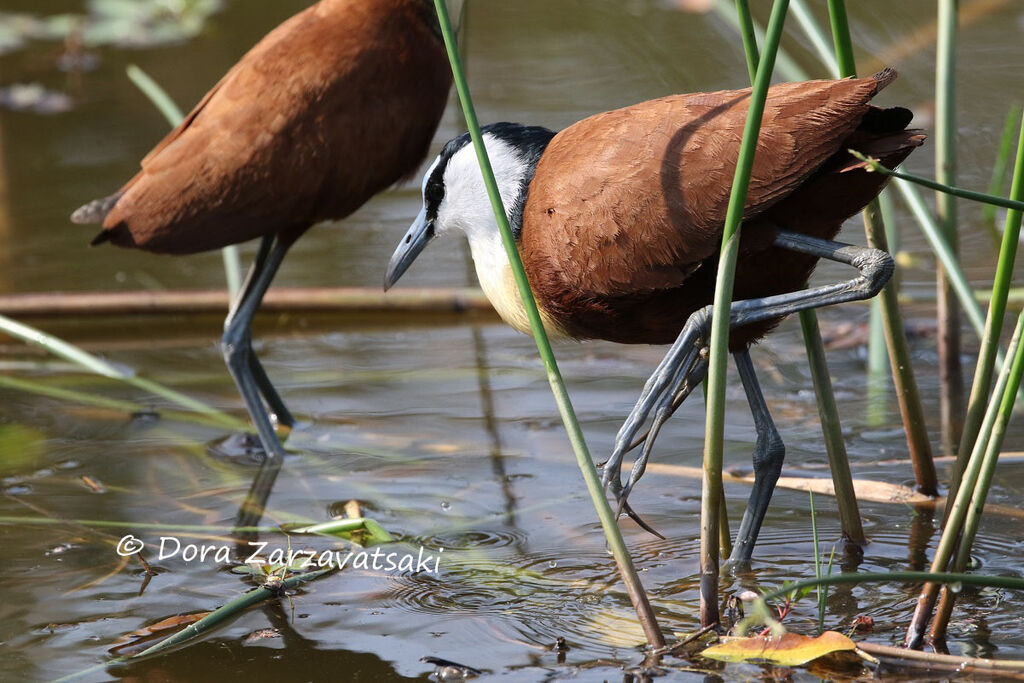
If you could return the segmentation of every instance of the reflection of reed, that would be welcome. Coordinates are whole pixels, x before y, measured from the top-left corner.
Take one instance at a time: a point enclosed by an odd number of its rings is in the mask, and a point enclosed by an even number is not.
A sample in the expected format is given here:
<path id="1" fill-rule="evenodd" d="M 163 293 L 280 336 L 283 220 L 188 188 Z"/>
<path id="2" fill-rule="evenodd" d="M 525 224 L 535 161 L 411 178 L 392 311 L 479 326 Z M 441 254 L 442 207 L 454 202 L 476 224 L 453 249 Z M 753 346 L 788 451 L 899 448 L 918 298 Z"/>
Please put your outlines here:
<path id="1" fill-rule="evenodd" d="M 10 279 L 11 265 L 12 226 L 9 207 L 9 186 L 4 155 L 4 147 L 3 128 L 0 124 L 0 292 L 11 292 L 12 283 Z"/>

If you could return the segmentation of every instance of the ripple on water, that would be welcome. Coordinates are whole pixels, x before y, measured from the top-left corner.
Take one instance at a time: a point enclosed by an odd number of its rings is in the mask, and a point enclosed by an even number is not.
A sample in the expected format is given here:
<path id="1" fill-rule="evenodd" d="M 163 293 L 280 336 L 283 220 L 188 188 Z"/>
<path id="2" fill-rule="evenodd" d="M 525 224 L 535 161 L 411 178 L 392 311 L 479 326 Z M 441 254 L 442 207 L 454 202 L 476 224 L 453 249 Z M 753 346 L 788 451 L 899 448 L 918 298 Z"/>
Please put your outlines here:
<path id="1" fill-rule="evenodd" d="M 518 529 L 488 530 L 474 530 L 446 532 L 425 536 L 419 536 L 414 541 L 429 549 L 436 550 L 466 550 L 484 548 L 500 548 L 517 545 L 524 543 L 527 537 L 526 533 Z"/>

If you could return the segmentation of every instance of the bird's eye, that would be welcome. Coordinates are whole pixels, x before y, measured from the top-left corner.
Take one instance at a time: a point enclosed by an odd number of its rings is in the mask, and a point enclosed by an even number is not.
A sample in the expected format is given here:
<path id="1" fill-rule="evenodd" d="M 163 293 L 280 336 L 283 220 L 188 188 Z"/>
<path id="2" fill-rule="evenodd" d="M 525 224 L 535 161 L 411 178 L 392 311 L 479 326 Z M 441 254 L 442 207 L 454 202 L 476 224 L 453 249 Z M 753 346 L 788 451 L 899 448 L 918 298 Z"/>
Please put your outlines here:
<path id="1" fill-rule="evenodd" d="M 424 197 L 428 206 L 435 207 L 439 205 L 444 198 L 445 193 L 443 188 L 440 183 L 432 182 L 427 185 Z"/>

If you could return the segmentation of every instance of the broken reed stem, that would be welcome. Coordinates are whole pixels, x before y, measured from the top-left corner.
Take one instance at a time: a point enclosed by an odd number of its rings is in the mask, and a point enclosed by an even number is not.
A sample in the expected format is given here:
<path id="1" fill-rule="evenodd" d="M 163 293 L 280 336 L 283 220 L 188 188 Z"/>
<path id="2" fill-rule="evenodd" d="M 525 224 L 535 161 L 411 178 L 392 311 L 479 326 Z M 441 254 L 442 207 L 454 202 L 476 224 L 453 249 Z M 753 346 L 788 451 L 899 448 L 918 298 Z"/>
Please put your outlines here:
<path id="1" fill-rule="evenodd" d="M 941 265 L 937 271 L 937 300 L 941 430 L 943 450 L 954 455 L 960 443 L 963 428 L 964 384 L 960 355 L 961 351 L 960 310 L 949 279 Z M 956 145 L 956 62 L 958 12 L 959 0 L 938 0 L 938 37 L 936 63 L 935 165 L 937 181 L 946 185 L 955 185 L 957 160 Z M 958 222 L 956 197 L 940 191 L 936 196 L 937 217 L 943 234 L 954 256 L 958 255 Z"/>
<path id="2" fill-rule="evenodd" d="M 1024 356 L 1021 352 L 1021 333 L 1024 328 L 1024 315 L 1020 315 L 1008 352 L 1009 357 L 1014 359 L 1013 363 L 1005 363 L 999 376 L 993 399 L 988 406 L 980 432 L 981 436 L 975 444 L 963 475 L 960 487 L 954 499 L 947 498 L 954 501 L 947 511 L 947 518 L 930 569 L 934 573 L 945 571 L 957 545 L 970 507 L 975 504 L 972 499 L 981 474 L 990 437 L 1001 413 L 1002 403 L 999 399 L 1007 394 L 1016 395 L 1017 386 L 1011 386 L 1011 376 L 1024 360 Z M 918 598 L 915 611 L 905 637 L 904 646 L 911 649 L 919 649 L 923 641 L 926 628 L 931 617 L 938 591 L 937 583 L 926 583 Z M 1013 404 L 1012 398 L 1009 402 L 1011 411 Z"/>
<path id="3" fill-rule="evenodd" d="M 1024 213 L 1011 209 L 1006 218 L 988 312 L 975 372 L 956 464 L 950 483 L 950 497 L 955 497 L 961 474 L 978 435 L 994 371 L 1003 324 Z M 1022 118 L 1010 198 L 1018 201 L 1024 198 L 1024 118 Z"/>
<path id="4" fill-rule="evenodd" d="M 184 114 L 172 99 L 160 85 L 138 66 L 131 64 L 126 68 L 127 76 L 163 115 L 172 128 L 178 127 L 184 118 Z M 221 249 L 227 284 L 232 300 L 240 293 L 242 282 L 242 269 L 237 245 L 230 245 Z"/>
<path id="5" fill-rule="evenodd" d="M 463 111 L 471 134 L 489 197 L 524 307 L 557 404 L 579 466 L 602 525 L 608 543 L 650 646 L 655 649 L 664 648 L 665 641 L 620 531 L 613 512 L 606 498 L 559 370 L 519 255 L 482 137 L 452 28 L 445 1 L 435 0 L 435 5 Z"/>
<path id="6" fill-rule="evenodd" d="M 817 318 L 815 310 L 802 311 L 800 317 L 812 378 L 817 397 L 822 429 L 836 496 L 843 536 L 850 542 L 860 545 L 866 544 L 867 540 L 863 530 L 850 466 L 843 438 L 837 407 Z"/>
<path id="7" fill-rule="evenodd" d="M 900 411 L 907 437 L 909 453 L 913 466 L 917 491 L 930 496 L 938 496 L 938 483 L 922 405 L 910 358 L 910 352 L 899 307 L 896 281 L 892 279 L 882 288 L 879 298 L 886 341 Z M 856 65 L 853 53 L 848 20 L 843 0 L 828 0 L 833 40 L 842 77 L 856 77 Z M 869 246 L 888 252 L 886 233 L 881 216 L 880 201 L 876 197 L 863 212 L 866 236 Z"/>
<path id="8" fill-rule="evenodd" d="M 741 224 L 769 86 L 788 8 L 788 0 L 775 0 L 767 30 L 763 56 L 759 61 L 753 86 L 723 232 L 721 253 L 718 268 L 709 345 L 708 402 L 703 463 L 700 563 L 700 603 L 701 625 L 706 626 L 719 621 L 718 591 L 719 571 L 719 531 L 718 516 L 721 503 L 725 400 L 725 384 L 729 354 L 730 314 Z"/>

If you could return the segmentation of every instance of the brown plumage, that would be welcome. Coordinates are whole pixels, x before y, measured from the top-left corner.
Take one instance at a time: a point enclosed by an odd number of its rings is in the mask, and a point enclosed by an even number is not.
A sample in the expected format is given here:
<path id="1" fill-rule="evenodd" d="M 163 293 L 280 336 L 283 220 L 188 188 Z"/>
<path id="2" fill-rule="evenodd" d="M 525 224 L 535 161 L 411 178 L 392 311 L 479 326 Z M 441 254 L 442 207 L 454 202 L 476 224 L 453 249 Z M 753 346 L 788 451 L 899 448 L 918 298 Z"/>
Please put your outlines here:
<path id="1" fill-rule="evenodd" d="M 227 319 L 223 341 L 224 357 L 255 425 L 265 453 L 278 464 L 284 452 L 263 401 L 282 424 L 290 426 L 295 422 L 251 349 L 251 320 L 291 244 L 315 222 L 347 217 L 376 193 L 414 172 L 425 155 L 446 104 L 452 78 L 431 0 L 322 0 L 274 29 L 236 64 L 183 121 L 143 159 L 141 171 L 115 194 L 80 208 L 71 218 L 76 222 L 102 222 L 103 230 L 92 244 L 106 242 L 160 253 L 191 254 L 263 237 L 262 246 L 242 292 Z M 253 489 L 269 493 L 266 482 Z"/>
<path id="2" fill-rule="evenodd" d="M 207 94 L 191 113 L 142 160 L 142 170 L 113 196 L 86 206 L 74 215 L 75 222 L 103 222 L 104 231 L 95 240 L 161 253 L 182 254 L 200 252 L 275 234 L 290 243 L 318 220 L 345 218 L 375 194 L 414 172 L 426 153 L 446 103 L 451 77 L 431 4 L 425 0 L 323 0 L 278 26 L 250 51 Z"/>
<path id="3" fill-rule="evenodd" d="M 571 336 L 629 343 L 671 343 L 691 313 L 712 302 L 721 237 L 750 95 L 750 89 L 665 97 L 587 118 L 558 133 L 545 149 L 530 185 L 522 222 L 521 253 L 534 293 L 545 312 Z M 782 84 L 770 88 L 746 206 L 740 257 L 737 264 L 734 299 L 750 299 L 802 289 L 818 259 L 771 246 L 778 227 L 831 240 L 844 221 L 861 209 L 882 189 L 887 177 L 864 171 L 846 151 L 851 146 L 894 167 L 924 140 L 918 132 L 904 130 L 912 115 L 904 109 L 875 109 L 868 101 L 896 75 L 889 70 L 874 78 Z M 765 334 L 776 321 L 735 329 L 730 340 L 736 350 Z"/>

